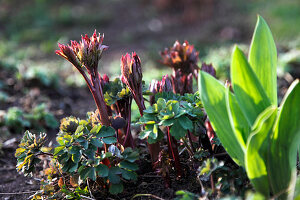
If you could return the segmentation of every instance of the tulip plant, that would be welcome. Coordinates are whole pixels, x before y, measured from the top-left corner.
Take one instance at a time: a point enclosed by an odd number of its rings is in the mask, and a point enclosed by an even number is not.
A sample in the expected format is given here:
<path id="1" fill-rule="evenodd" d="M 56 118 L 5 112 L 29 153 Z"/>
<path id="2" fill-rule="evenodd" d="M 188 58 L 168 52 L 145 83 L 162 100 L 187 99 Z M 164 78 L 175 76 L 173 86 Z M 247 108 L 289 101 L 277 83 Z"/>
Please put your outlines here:
<path id="1" fill-rule="evenodd" d="M 300 109 L 299 105 L 300 99 L 300 87 L 299 80 L 294 81 L 287 92 L 279 107 L 277 107 L 278 102 L 277 97 L 277 78 L 276 74 L 277 62 L 277 56 L 276 47 L 270 30 L 263 18 L 259 16 L 251 43 L 248 60 L 240 49 L 236 46 L 233 51 L 231 65 L 231 73 L 232 91 L 209 74 L 202 71 L 199 76 L 199 88 L 200 96 L 212 126 L 227 152 L 237 164 L 245 168 L 249 178 L 257 192 L 263 195 L 265 199 L 273 198 L 278 199 L 293 199 L 296 176 L 296 172 L 297 150 L 300 142 Z"/>

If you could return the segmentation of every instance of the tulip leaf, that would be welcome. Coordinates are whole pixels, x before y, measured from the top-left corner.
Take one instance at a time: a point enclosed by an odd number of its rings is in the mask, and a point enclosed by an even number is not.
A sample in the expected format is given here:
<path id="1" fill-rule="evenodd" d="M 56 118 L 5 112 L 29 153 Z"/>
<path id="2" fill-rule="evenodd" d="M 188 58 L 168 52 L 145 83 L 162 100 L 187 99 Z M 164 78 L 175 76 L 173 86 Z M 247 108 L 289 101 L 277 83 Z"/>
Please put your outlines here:
<path id="1" fill-rule="evenodd" d="M 265 197 L 269 197 L 270 194 L 268 176 L 268 165 L 267 163 L 268 159 L 268 155 L 270 143 L 270 139 L 272 132 L 272 128 L 276 119 L 277 113 L 277 107 L 271 106 L 264 111 L 259 115 L 254 125 L 250 136 L 247 143 L 247 148 L 245 160 L 245 164 L 248 177 L 254 186 L 257 192 L 259 192 L 265 196 Z"/>
<path id="2" fill-rule="evenodd" d="M 270 101 L 265 92 L 258 79 L 250 66 L 243 53 L 240 49 L 236 46 L 233 51 L 231 66 L 231 76 L 233 87 L 234 92 L 239 105 L 250 125 L 253 125 L 258 115 L 268 107 L 271 105 Z"/>
<path id="3" fill-rule="evenodd" d="M 274 133 L 272 137 L 271 150 L 271 156 L 269 174 L 270 172 L 271 187 L 275 195 L 279 193 L 283 195 L 278 198 L 285 199 L 292 196 L 292 192 L 295 184 L 296 174 L 297 148 L 298 149 L 300 138 L 300 108 L 299 104 L 300 100 L 300 87 L 299 80 L 297 80 L 292 83 L 285 96 L 282 104 L 280 108 L 280 112 L 277 119 L 274 129 Z"/>
<path id="4" fill-rule="evenodd" d="M 226 103 L 228 114 L 229 119 L 235 135 L 242 147 L 246 149 L 246 147 L 247 139 L 250 133 L 250 125 L 249 125 L 247 120 L 241 110 L 236 99 L 235 95 L 230 92 L 229 89 L 230 88 L 227 88 L 226 93 Z"/>
<path id="5" fill-rule="evenodd" d="M 205 109 L 210 120 L 213 128 L 223 145 L 225 149 L 235 162 L 239 165 L 244 166 L 244 150 L 242 146 L 234 135 L 233 130 L 230 123 L 226 106 L 225 92 L 225 88 L 222 84 L 209 74 L 205 72 L 201 71 L 199 77 L 199 93 Z"/>
<path id="6" fill-rule="evenodd" d="M 248 59 L 251 67 L 259 80 L 267 95 L 273 105 L 277 106 L 277 69 L 276 71 L 277 65 L 277 52 L 275 43 L 270 30 L 267 24 L 264 19 L 259 15 L 256 26 L 253 36 L 251 46 L 250 45 L 249 57 Z"/>

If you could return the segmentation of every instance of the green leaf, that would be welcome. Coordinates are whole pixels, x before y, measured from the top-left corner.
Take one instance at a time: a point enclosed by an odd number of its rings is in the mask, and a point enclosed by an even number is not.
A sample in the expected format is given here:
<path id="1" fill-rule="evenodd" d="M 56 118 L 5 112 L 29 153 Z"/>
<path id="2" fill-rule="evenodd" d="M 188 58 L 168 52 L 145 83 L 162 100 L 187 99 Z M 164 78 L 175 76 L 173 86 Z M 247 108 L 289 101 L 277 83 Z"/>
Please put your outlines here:
<path id="1" fill-rule="evenodd" d="M 235 95 L 230 92 L 229 88 L 227 88 L 226 91 L 226 103 L 228 115 L 230 122 L 236 138 L 243 149 L 246 149 L 246 145 L 248 137 L 250 133 L 250 129 L 251 129 L 250 125 L 249 125 L 247 120 L 241 110 L 236 99 Z"/>
<path id="2" fill-rule="evenodd" d="M 88 168 L 84 168 L 77 171 L 80 171 L 79 174 L 80 174 L 80 178 L 83 180 L 86 180 L 87 176 L 88 178 L 90 167 L 86 167 Z"/>
<path id="3" fill-rule="evenodd" d="M 179 117 L 176 122 L 180 121 L 179 122 L 179 124 L 186 130 L 192 130 L 193 128 L 193 124 L 191 120 L 187 117 L 183 115 L 184 116 Z"/>
<path id="4" fill-rule="evenodd" d="M 100 164 L 96 167 L 97 174 L 101 177 L 107 177 L 109 173 L 109 169 L 106 165 Z"/>
<path id="5" fill-rule="evenodd" d="M 120 178 L 118 174 L 122 173 L 121 172 L 119 167 L 113 167 L 109 169 L 109 173 L 108 176 L 109 181 L 113 184 L 119 184 L 120 182 Z"/>
<path id="6" fill-rule="evenodd" d="M 97 137 L 104 137 L 115 136 L 115 134 L 116 134 L 114 129 L 112 127 L 108 126 L 102 126 L 99 133 L 98 132 Z"/>
<path id="7" fill-rule="evenodd" d="M 138 169 L 138 165 L 135 163 L 130 162 L 126 161 L 121 161 L 119 165 L 122 169 L 123 168 L 130 170 L 133 170 L 134 171 Z"/>
<path id="8" fill-rule="evenodd" d="M 71 146 L 69 149 L 69 153 L 71 154 L 75 154 L 79 152 L 81 149 L 79 146 Z"/>
<path id="9" fill-rule="evenodd" d="M 92 138 L 91 140 L 91 144 L 92 144 L 97 147 L 101 148 L 103 146 L 103 142 L 97 138 Z"/>
<path id="10" fill-rule="evenodd" d="M 122 176 L 123 178 L 127 180 L 137 180 L 137 174 L 135 172 L 122 169 L 121 168 Z"/>
<path id="11" fill-rule="evenodd" d="M 178 123 L 174 123 L 170 130 L 170 134 L 177 140 L 181 140 L 179 139 L 183 137 L 186 135 L 187 131 L 177 122 Z"/>
<path id="12" fill-rule="evenodd" d="M 286 198 L 292 199 L 293 189 L 295 185 L 296 173 L 297 149 L 299 145 L 300 139 L 300 108 L 299 104 L 300 100 L 300 87 L 299 80 L 295 80 L 289 88 L 279 109 L 280 111 L 274 127 L 274 133 L 272 137 L 271 149 L 270 153 L 271 158 L 269 161 L 269 165 L 270 179 L 272 191 L 275 195 L 281 193 L 279 199 L 288 199 Z"/>
<path id="13" fill-rule="evenodd" d="M 96 171 L 94 167 L 90 167 L 89 170 L 88 177 L 94 181 L 96 180 Z"/>
<path id="14" fill-rule="evenodd" d="M 250 45 L 249 57 L 248 59 L 252 69 L 256 75 L 262 86 L 266 92 L 266 94 L 270 100 L 273 105 L 277 106 L 277 69 L 276 71 L 277 65 L 277 52 L 275 43 L 270 30 L 267 24 L 264 19 L 260 16 L 258 16 L 257 22 L 253 36 L 251 46 Z"/>
<path id="15" fill-rule="evenodd" d="M 247 174 L 250 180 L 254 186 L 257 191 L 262 194 L 267 198 L 268 198 L 270 194 L 268 176 L 268 155 L 270 143 L 270 139 L 272 132 L 272 128 L 274 124 L 277 114 L 277 107 L 271 106 L 268 108 L 259 115 L 253 126 L 253 129 L 247 143 L 247 149 L 246 154 L 245 163 Z"/>
<path id="16" fill-rule="evenodd" d="M 106 137 L 108 138 L 103 138 L 103 142 L 107 144 L 117 143 L 115 142 L 117 142 L 117 138 L 115 137 Z"/>
<path id="17" fill-rule="evenodd" d="M 239 165 L 244 166 L 244 152 L 245 150 L 239 142 L 235 136 L 232 127 L 231 128 L 229 117 L 226 106 L 225 91 L 225 87 L 218 81 L 213 77 L 206 72 L 200 71 L 199 80 L 199 93 L 205 109 L 210 120 L 213 128 L 223 145 L 225 149 L 235 162 Z"/>
<path id="18" fill-rule="evenodd" d="M 121 183 L 119 184 L 111 184 L 109 190 L 110 193 L 113 194 L 117 194 L 123 192 L 123 184 Z"/>
<path id="19" fill-rule="evenodd" d="M 78 152 L 72 155 L 72 157 L 71 157 L 73 162 L 78 163 L 80 160 L 82 155 L 81 151 L 78 151 Z"/>
<path id="20" fill-rule="evenodd" d="M 72 164 L 70 164 L 69 169 L 68 171 L 71 172 L 71 173 L 76 171 L 78 167 L 78 162 L 76 163 L 72 162 Z"/>
<path id="21" fill-rule="evenodd" d="M 94 134 L 94 135 L 98 134 L 102 126 L 100 125 L 102 124 L 97 124 L 99 125 L 95 125 L 91 130 L 90 133 Z"/>
<path id="22" fill-rule="evenodd" d="M 59 146 L 55 148 L 54 151 L 54 155 L 62 154 L 60 152 L 66 147 L 64 146 Z"/>
<path id="23" fill-rule="evenodd" d="M 169 119 L 165 120 L 162 120 L 159 125 L 168 126 L 172 126 L 174 124 L 175 120 L 176 119 Z"/>
<path id="24" fill-rule="evenodd" d="M 268 107 L 271 105 L 270 101 L 258 79 L 250 66 L 243 53 L 236 45 L 232 53 L 231 69 L 231 76 L 233 88 L 236 98 L 241 109 L 244 114 L 250 125 L 253 125 L 258 115 Z"/>
<path id="25" fill-rule="evenodd" d="M 83 152 L 89 159 L 94 160 L 95 158 L 95 151 L 91 149 L 88 149 Z"/>

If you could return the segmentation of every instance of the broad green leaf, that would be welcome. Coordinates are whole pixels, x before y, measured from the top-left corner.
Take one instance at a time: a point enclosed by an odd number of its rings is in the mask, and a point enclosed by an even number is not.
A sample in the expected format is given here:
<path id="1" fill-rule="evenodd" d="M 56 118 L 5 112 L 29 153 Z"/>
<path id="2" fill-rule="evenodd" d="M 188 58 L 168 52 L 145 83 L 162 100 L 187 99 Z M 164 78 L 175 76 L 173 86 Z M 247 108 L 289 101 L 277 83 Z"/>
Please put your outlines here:
<path id="1" fill-rule="evenodd" d="M 187 131 L 180 125 L 178 121 L 176 121 L 173 125 L 170 130 L 170 134 L 177 140 L 181 140 L 179 139 L 183 137 L 186 135 Z"/>
<path id="2" fill-rule="evenodd" d="M 96 171 L 94 167 L 90 167 L 89 170 L 88 177 L 94 181 L 96 180 Z"/>
<path id="3" fill-rule="evenodd" d="M 235 46 L 232 57 L 231 66 L 231 76 L 233 88 L 236 98 L 241 109 L 244 114 L 250 125 L 253 125 L 258 115 L 268 107 L 271 105 L 270 101 L 265 92 L 258 79 L 250 66 L 243 53 L 237 46 Z"/>
<path id="4" fill-rule="evenodd" d="M 62 154 L 60 152 L 66 147 L 64 146 L 59 146 L 55 148 L 54 151 L 54 155 Z"/>
<path id="5" fill-rule="evenodd" d="M 92 144 L 97 147 L 101 148 L 103 146 L 103 142 L 97 138 L 92 138 L 91 140 L 91 144 Z"/>
<path id="6" fill-rule="evenodd" d="M 117 138 L 115 137 L 106 137 L 108 138 L 103 138 L 103 142 L 107 144 L 117 143 L 115 142 L 117 142 Z"/>
<path id="7" fill-rule="evenodd" d="M 77 152 L 74 154 L 73 154 L 71 158 L 74 163 L 78 163 L 80 161 L 82 154 L 82 153 L 83 152 L 79 151 Z"/>
<path id="8" fill-rule="evenodd" d="M 90 168 L 91 167 L 83 168 L 80 167 L 78 171 L 79 171 L 80 177 L 83 181 L 84 180 L 88 177 Z"/>
<path id="9" fill-rule="evenodd" d="M 112 127 L 108 126 L 102 126 L 99 132 L 96 136 L 98 137 L 102 137 L 115 136 L 115 134 L 116 134 L 114 129 Z"/>
<path id="10" fill-rule="evenodd" d="M 281 193 L 279 199 L 292 199 L 293 195 L 293 190 L 295 185 L 296 173 L 297 149 L 299 145 L 300 139 L 300 108 L 299 104 L 300 100 L 300 87 L 299 80 L 297 80 L 292 83 L 285 96 L 282 104 L 280 108 L 280 112 L 276 121 L 274 129 L 274 133 L 272 137 L 271 150 L 271 158 L 269 162 L 270 164 L 269 168 L 270 176 L 271 187 L 275 195 Z"/>
<path id="11" fill-rule="evenodd" d="M 94 134 L 94 135 L 99 133 L 100 130 L 102 126 L 101 124 L 97 124 L 99 125 L 95 125 L 90 131 L 90 133 Z"/>
<path id="12" fill-rule="evenodd" d="M 254 186 L 257 192 L 262 194 L 268 198 L 270 194 L 270 189 L 268 178 L 268 155 L 270 143 L 270 139 L 272 132 L 272 128 L 274 124 L 277 114 L 277 107 L 271 106 L 264 111 L 259 115 L 254 125 L 250 136 L 247 143 L 247 148 L 245 160 L 245 165 L 248 177 Z"/>
<path id="13" fill-rule="evenodd" d="M 109 190 L 110 193 L 113 194 L 117 194 L 123 192 L 123 184 L 121 183 L 119 184 L 111 184 Z"/>
<path id="14" fill-rule="evenodd" d="M 120 167 L 123 168 L 130 170 L 134 170 L 134 171 L 138 169 L 138 165 L 135 163 L 130 162 L 126 161 L 121 161 L 120 163 Z"/>
<path id="15" fill-rule="evenodd" d="M 277 106 L 277 52 L 275 43 L 270 30 L 267 24 L 264 19 L 260 16 L 258 16 L 257 22 L 253 36 L 250 48 L 249 54 L 249 58 L 248 58 L 250 65 L 257 77 L 265 91 L 268 97 L 273 105 Z"/>
<path id="16" fill-rule="evenodd" d="M 214 130 L 222 143 L 225 149 L 235 162 L 239 165 L 244 166 L 244 149 L 238 141 L 234 134 L 232 127 L 231 127 L 226 106 L 225 91 L 225 87 L 218 81 L 213 77 L 206 72 L 200 71 L 199 80 L 199 93 L 205 109 L 210 120 Z"/>
<path id="17" fill-rule="evenodd" d="M 80 146 L 71 146 L 69 149 L 69 154 L 75 154 L 81 150 Z"/>
<path id="18" fill-rule="evenodd" d="M 108 177 L 109 181 L 113 184 L 119 184 L 120 182 L 120 178 L 118 174 L 121 174 L 120 168 L 118 167 L 113 167 L 109 169 L 109 172 Z"/>
<path id="19" fill-rule="evenodd" d="M 250 133 L 250 129 L 251 129 L 250 125 L 249 125 L 247 120 L 242 112 L 238 103 L 236 99 L 235 95 L 230 92 L 229 88 L 227 88 L 226 91 L 226 103 L 228 115 L 230 122 L 236 138 L 243 149 L 246 149 L 246 145 L 248 137 Z"/>
<path id="20" fill-rule="evenodd" d="M 187 117 L 186 116 L 182 116 L 178 118 L 177 121 L 178 123 L 178 120 L 180 124 L 184 129 L 188 130 L 192 130 L 193 128 L 193 124 L 191 120 Z"/>
<path id="21" fill-rule="evenodd" d="M 97 174 L 101 177 L 107 177 L 109 172 L 109 168 L 105 165 L 103 164 L 99 164 L 96 168 Z"/>
<path id="22" fill-rule="evenodd" d="M 135 172 L 122 169 L 121 168 L 122 176 L 123 178 L 127 180 L 136 180 L 137 178 L 137 174 Z"/>

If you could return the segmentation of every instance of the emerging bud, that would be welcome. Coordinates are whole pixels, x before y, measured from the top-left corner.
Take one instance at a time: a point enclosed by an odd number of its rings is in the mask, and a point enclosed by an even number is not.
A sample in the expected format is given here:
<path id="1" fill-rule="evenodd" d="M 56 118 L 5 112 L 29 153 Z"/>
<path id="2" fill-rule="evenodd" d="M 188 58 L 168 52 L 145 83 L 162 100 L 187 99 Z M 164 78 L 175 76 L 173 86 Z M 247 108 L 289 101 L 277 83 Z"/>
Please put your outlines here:
<path id="1" fill-rule="evenodd" d="M 182 95 L 185 93 L 193 93 L 193 75 L 197 80 L 199 67 L 197 66 L 199 52 L 196 51 L 193 45 L 191 45 L 186 41 L 181 45 L 177 40 L 171 48 L 167 49 L 160 53 L 162 58 L 161 63 L 170 67 L 173 69 L 172 81 L 173 85 L 173 91 Z"/>
<path id="2" fill-rule="evenodd" d="M 201 70 L 206 72 L 210 74 L 211 75 L 216 78 L 216 71 L 213 66 L 214 65 L 210 64 L 202 63 L 202 65 Z"/>
<path id="3" fill-rule="evenodd" d="M 164 75 L 162 78 L 162 81 L 160 83 L 160 87 L 159 92 L 171 92 L 173 89 L 172 83 L 168 75 Z"/>
<path id="4" fill-rule="evenodd" d="M 186 41 L 181 45 L 177 40 L 172 47 L 164 50 L 164 51 L 160 53 L 162 58 L 161 63 L 170 67 L 175 71 L 179 70 L 184 74 L 186 75 L 191 73 L 196 77 L 197 75 L 198 67 L 197 65 L 199 52 L 196 51 L 193 45 L 189 45 L 188 41 Z"/>
<path id="5" fill-rule="evenodd" d="M 141 114 L 145 108 L 144 102 L 142 94 L 142 74 L 141 63 L 139 58 L 135 52 L 131 55 L 127 53 L 126 55 L 121 57 L 121 72 L 122 74 L 121 79 L 123 83 L 127 85 L 133 95 L 133 97 L 137 104 Z"/>
<path id="6" fill-rule="evenodd" d="M 62 119 L 61 122 L 60 126 L 60 130 L 69 134 L 73 134 L 76 130 L 78 126 L 79 123 L 77 119 L 76 118 L 71 116 L 72 117 L 67 117 Z"/>
<path id="7" fill-rule="evenodd" d="M 97 35 L 96 29 L 94 33 L 89 39 L 88 35 L 82 36 L 82 38 L 80 42 L 75 41 L 71 41 L 71 45 L 66 46 L 66 45 L 59 44 L 59 46 L 60 50 L 57 50 L 56 53 L 69 61 L 77 68 L 80 66 L 84 66 L 85 67 L 89 70 L 93 70 L 97 69 L 98 65 L 98 63 L 102 55 L 102 52 L 108 48 L 108 46 L 102 44 L 104 37 L 104 36 L 99 33 L 98 37 Z"/>
<path id="8" fill-rule="evenodd" d="M 164 75 L 162 78 L 162 81 L 158 81 L 153 79 L 150 84 L 149 87 L 149 89 L 152 94 L 150 97 L 150 103 L 152 106 L 155 102 L 155 94 L 157 94 L 159 92 L 172 92 L 173 90 L 173 86 L 171 80 L 168 75 Z"/>

